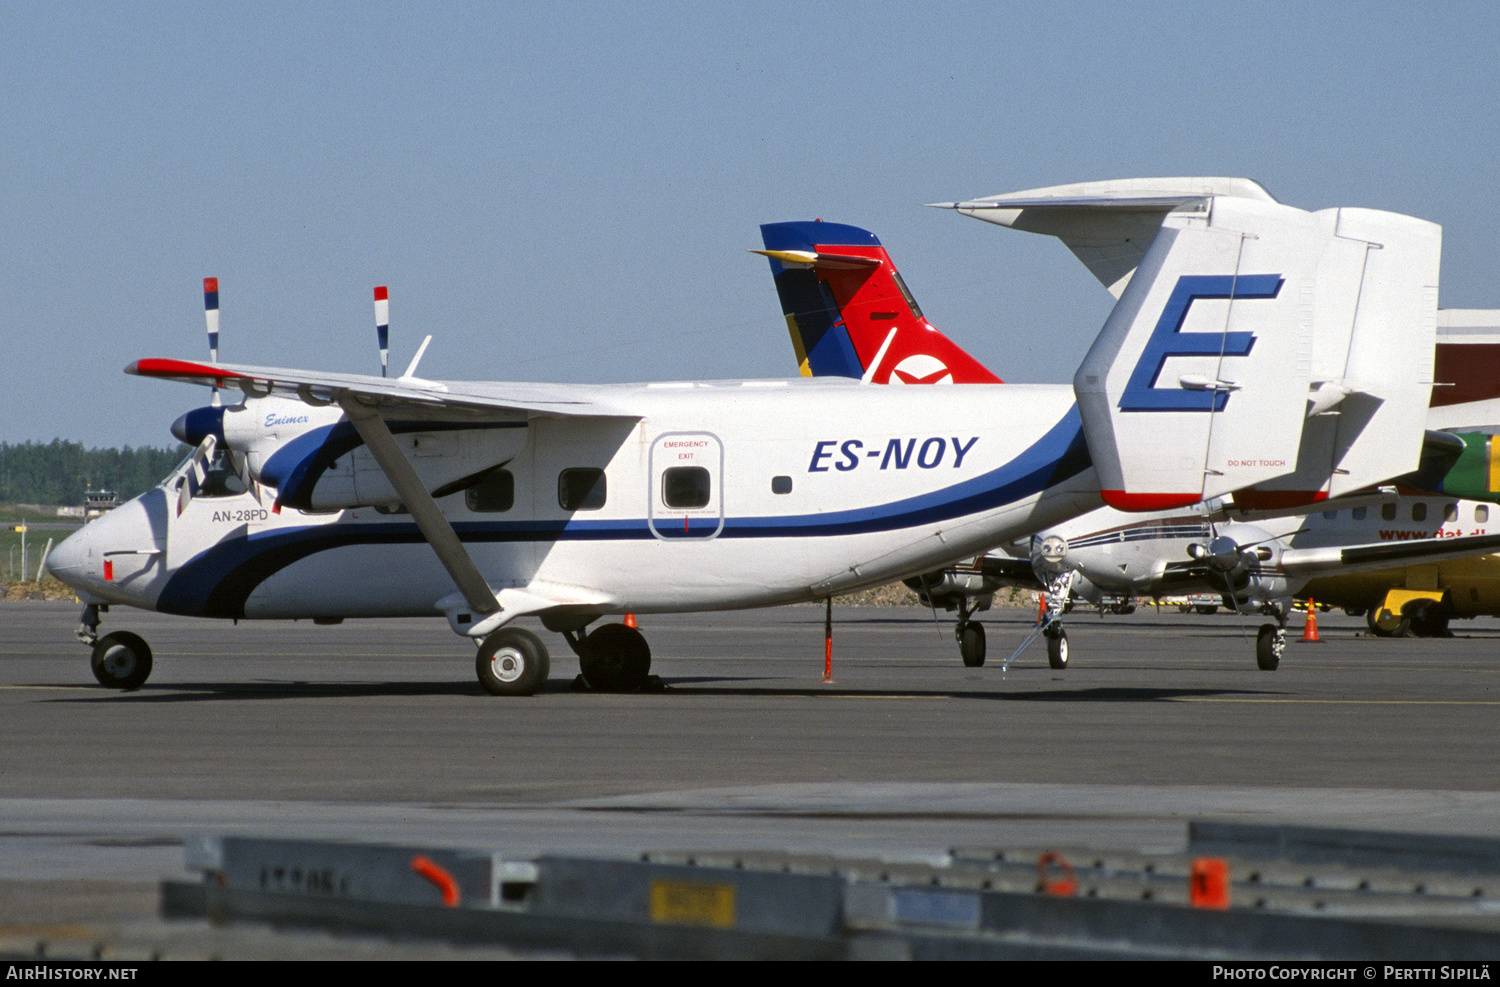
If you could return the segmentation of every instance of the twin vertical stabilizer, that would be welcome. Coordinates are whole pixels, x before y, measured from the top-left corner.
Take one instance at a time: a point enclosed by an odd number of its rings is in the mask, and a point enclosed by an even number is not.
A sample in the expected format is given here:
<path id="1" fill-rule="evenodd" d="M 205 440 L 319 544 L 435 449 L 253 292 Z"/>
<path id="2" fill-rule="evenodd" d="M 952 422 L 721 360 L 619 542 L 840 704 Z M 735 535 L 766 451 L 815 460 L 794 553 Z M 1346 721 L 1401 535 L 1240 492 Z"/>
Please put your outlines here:
<path id="1" fill-rule="evenodd" d="M 952 205 L 954 209 L 1019 228 L 1067 235 L 1071 246 L 1091 240 L 1106 245 L 1126 227 L 1134 236 L 1107 270 L 1089 263 L 1102 282 L 1119 290 L 1119 301 L 1073 380 L 1105 501 L 1126 511 L 1162 509 L 1240 491 L 1245 499 L 1305 503 L 1379 483 L 1416 468 L 1431 394 L 1441 228 L 1411 217 L 1362 209 L 1333 209 L 1313 213 L 1278 204 L 1253 183 L 1228 179 L 1161 179 L 1045 189 Z"/>

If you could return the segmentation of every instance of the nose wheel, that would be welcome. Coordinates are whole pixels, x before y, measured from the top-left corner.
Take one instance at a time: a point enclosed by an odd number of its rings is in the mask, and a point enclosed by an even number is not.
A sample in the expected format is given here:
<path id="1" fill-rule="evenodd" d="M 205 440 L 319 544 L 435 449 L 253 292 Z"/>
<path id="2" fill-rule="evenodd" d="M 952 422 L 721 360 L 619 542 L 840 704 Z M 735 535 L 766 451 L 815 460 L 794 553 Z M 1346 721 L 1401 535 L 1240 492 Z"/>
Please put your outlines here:
<path id="1" fill-rule="evenodd" d="M 1285 646 L 1285 629 L 1275 624 L 1266 623 L 1260 627 L 1257 638 L 1256 657 L 1258 668 L 1264 671 L 1273 671 L 1277 669 Z"/>
<path id="2" fill-rule="evenodd" d="M 1060 670 L 1067 668 L 1069 657 L 1069 646 L 1066 632 L 1060 624 L 1052 624 L 1044 632 L 1047 642 L 1048 661 L 1051 668 Z"/>
<path id="3" fill-rule="evenodd" d="M 93 648 L 91 658 L 91 668 L 97 680 L 105 687 L 129 691 L 139 688 L 149 677 L 152 667 L 152 652 L 143 639 L 133 633 L 121 631 L 112 633 L 98 639 Z"/>

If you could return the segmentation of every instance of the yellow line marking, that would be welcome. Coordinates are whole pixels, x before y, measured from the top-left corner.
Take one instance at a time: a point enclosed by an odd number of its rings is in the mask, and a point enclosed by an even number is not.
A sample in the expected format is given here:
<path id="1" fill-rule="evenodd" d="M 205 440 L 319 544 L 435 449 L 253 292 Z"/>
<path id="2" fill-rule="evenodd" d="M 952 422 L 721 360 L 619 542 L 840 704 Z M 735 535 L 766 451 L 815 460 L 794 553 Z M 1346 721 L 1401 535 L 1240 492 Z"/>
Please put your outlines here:
<path id="1" fill-rule="evenodd" d="M 0 690 L 65 690 L 86 689 L 91 690 L 99 688 L 98 686 L 88 685 L 0 685 Z"/>

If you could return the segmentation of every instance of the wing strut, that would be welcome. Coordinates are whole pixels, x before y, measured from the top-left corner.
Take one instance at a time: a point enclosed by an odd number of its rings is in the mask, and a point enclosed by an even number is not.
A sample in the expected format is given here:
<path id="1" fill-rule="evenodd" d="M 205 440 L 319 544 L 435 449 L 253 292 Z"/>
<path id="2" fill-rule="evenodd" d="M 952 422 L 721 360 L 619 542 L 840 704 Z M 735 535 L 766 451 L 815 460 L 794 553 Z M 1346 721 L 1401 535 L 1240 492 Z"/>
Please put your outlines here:
<path id="1" fill-rule="evenodd" d="M 377 410 L 363 405 L 350 395 L 339 397 L 339 403 L 411 514 L 419 529 L 457 585 L 469 606 L 478 615 L 491 615 L 502 608 L 495 595 L 476 567 L 450 523 L 420 480 Z"/>

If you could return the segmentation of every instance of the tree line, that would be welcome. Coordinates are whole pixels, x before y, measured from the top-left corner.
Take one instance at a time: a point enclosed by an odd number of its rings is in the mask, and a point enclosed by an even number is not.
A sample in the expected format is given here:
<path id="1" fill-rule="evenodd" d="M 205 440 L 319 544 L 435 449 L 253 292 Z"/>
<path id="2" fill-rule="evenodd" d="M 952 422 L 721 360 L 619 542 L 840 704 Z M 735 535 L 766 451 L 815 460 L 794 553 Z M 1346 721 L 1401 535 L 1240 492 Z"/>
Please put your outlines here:
<path id="1" fill-rule="evenodd" d="M 170 448 L 132 447 L 87 450 L 79 443 L 55 439 L 50 443 L 0 443 L 0 502 L 51 505 L 82 505 L 85 491 L 104 489 L 117 493 L 122 501 L 140 494 L 163 479 L 191 450 L 181 444 Z"/>

